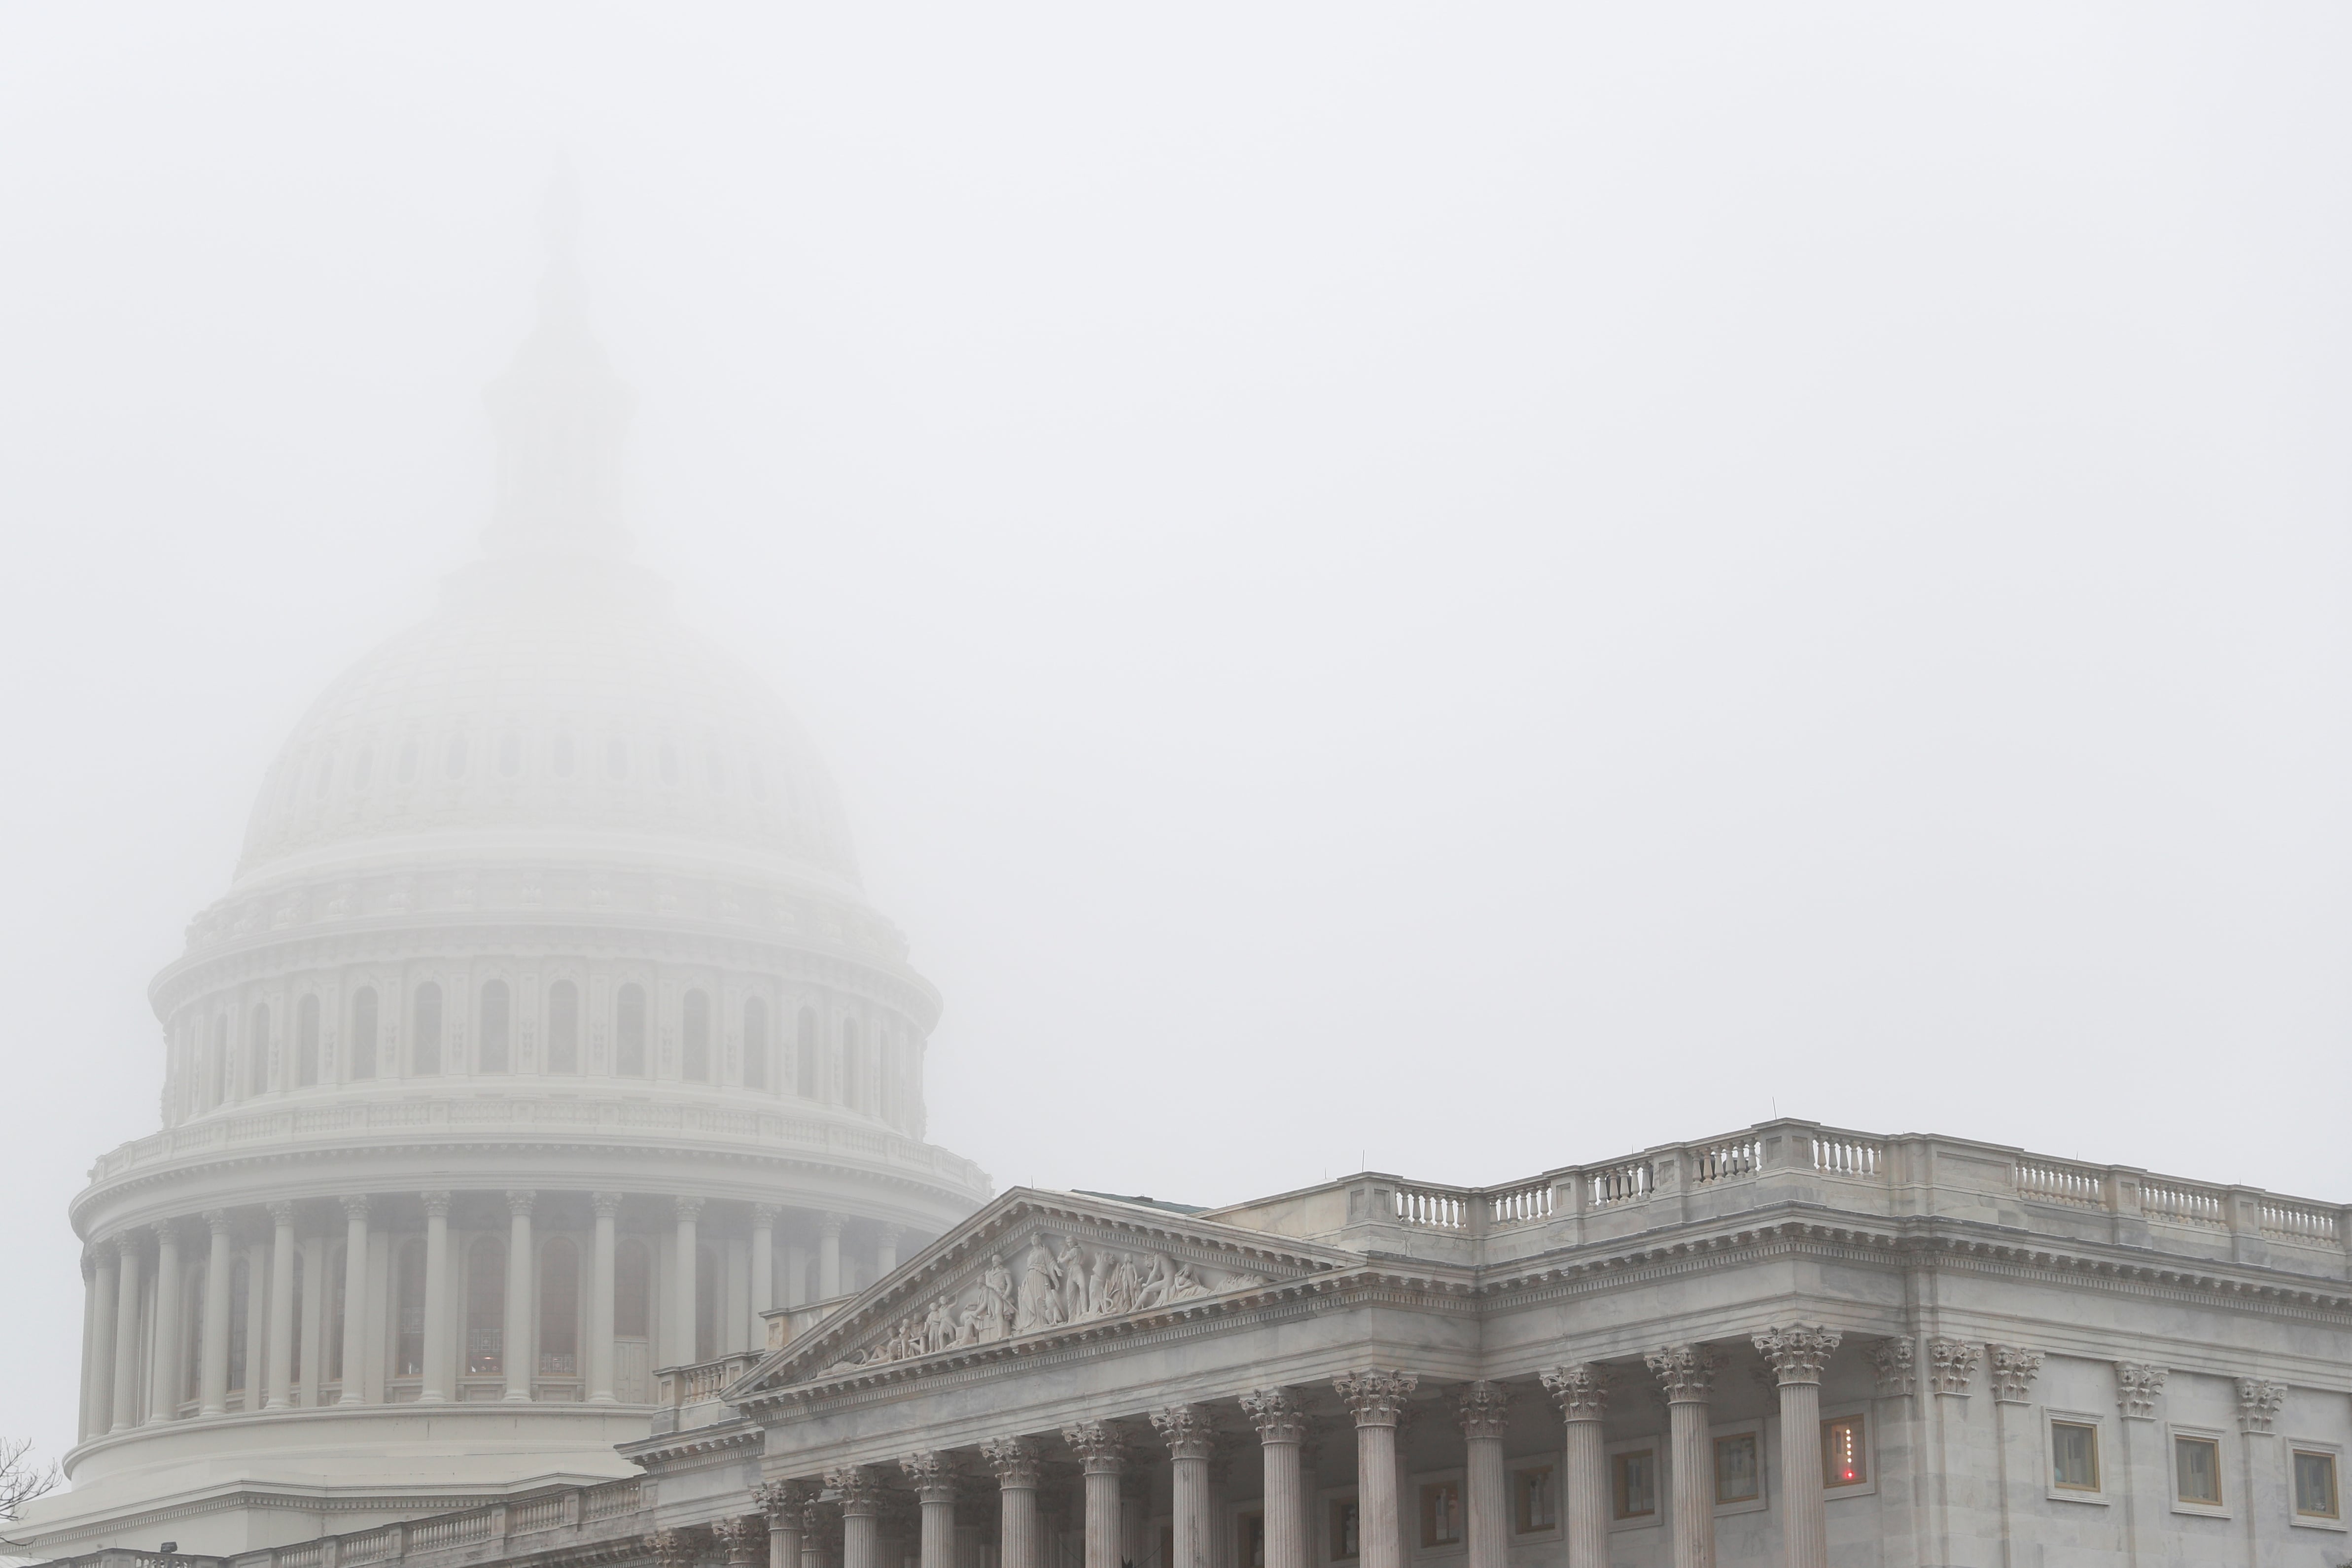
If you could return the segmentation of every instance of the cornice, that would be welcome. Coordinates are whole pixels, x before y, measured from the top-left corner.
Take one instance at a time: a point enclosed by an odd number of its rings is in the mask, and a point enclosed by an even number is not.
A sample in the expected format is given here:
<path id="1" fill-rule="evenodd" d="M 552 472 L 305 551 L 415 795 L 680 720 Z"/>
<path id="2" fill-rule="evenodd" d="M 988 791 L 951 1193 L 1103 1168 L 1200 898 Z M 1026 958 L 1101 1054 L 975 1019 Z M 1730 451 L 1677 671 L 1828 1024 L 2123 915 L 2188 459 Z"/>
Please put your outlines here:
<path id="1" fill-rule="evenodd" d="M 616 1446 L 616 1451 L 630 1461 L 648 1469 L 687 1459 L 704 1458 L 742 1448 L 763 1449 L 767 1428 L 739 1416 L 728 1422 L 677 1434 L 660 1434 Z"/>

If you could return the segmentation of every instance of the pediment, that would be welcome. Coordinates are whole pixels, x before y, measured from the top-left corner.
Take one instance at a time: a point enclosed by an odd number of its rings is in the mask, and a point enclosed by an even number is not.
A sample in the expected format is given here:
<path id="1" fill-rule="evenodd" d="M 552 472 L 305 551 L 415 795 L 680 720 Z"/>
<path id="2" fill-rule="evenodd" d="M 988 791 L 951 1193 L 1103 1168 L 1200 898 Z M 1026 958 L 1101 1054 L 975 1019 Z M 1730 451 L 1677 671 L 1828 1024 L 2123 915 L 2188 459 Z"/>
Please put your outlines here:
<path id="1" fill-rule="evenodd" d="M 1152 1207 L 1085 1195 L 1014 1188 L 993 1201 L 835 1313 L 769 1356 L 724 1396 L 730 1401 L 800 1385 L 903 1375 L 998 1354 L 1024 1354 L 1063 1337 L 1217 1309 L 1359 1260 L 1345 1253 Z"/>

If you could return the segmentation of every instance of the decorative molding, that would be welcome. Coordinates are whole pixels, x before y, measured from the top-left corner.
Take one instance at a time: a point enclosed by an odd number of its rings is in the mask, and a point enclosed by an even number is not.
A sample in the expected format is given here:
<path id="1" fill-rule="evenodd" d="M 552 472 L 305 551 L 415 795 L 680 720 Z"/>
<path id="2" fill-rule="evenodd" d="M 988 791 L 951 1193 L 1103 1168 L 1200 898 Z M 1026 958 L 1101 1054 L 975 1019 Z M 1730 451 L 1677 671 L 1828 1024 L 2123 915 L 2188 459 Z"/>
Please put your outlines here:
<path id="1" fill-rule="evenodd" d="M 2286 1384 L 2242 1376 L 2236 1383 L 2238 1428 L 2242 1435 L 2273 1435 L 2275 1418 L 2287 1391 Z"/>
<path id="2" fill-rule="evenodd" d="M 1538 1377 L 1567 1421 L 1600 1421 L 1605 1417 L 1609 1388 L 1602 1370 L 1592 1363 L 1555 1366 L 1539 1372 Z"/>
<path id="3" fill-rule="evenodd" d="M 1841 1341 L 1839 1330 L 1799 1323 L 1758 1330 L 1752 1336 L 1752 1343 L 1774 1371 L 1780 1385 L 1819 1384 L 1823 1368 Z"/>
<path id="4" fill-rule="evenodd" d="M 763 1521 L 742 1516 L 730 1516 L 713 1521 L 709 1527 L 715 1542 L 723 1553 L 728 1568 L 755 1568 L 765 1553 L 767 1531 Z"/>
<path id="5" fill-rule="evenodd" d="M 753 1489 L 752 1498 L 768 1518 L 771 1528 L 797 1528 L 803 1511 L 814 1498 L 814 1489 L 803 1480 L 783 1479 L 763 1482 Z"/>
<path id="6" fill-rule="evenodd" d="M 2157 1364 L 2118 1360 L 2115 1364 L 2117 1403 L 2120 1415 L 2126 1418 L 2149 1420 L 2154 1418 L 2156 1399 L 2163 1393 L 2168 1369 Z"/>
<path id="7" fill-rule="evenodd" d="M 1879 1398 L 1911 1397 L 1916 1389 L 1916 1347 L 1909 1338 L 1890 1338 L 1877 1343 L 1869 1353 Z"/>
<path id="8" fill-rule="evenodd" d="M 505 1204 L 511 1217 L 526 1217 L 533 1214 L 538 1196 L 537 1190 L 509 1189 L 504 1192 Z"/>
<path id="9" fill-rule="evenodd" d="M 881 1511 L 882 1488 L 872 1466 L 857 1465 L 839 1468 L 827 1471 L 824 1479 L 826 1489 L 835 1493 L 844 1517 L 875 1517 Z"/>
<path id="10" fill-rule="evenodd" d="M 1339 1375 L 1334 1378 L 1334 1388 L 1349 1409 L 1358 1427 L 1397 1427 L 1402 1414 L 1418 1383 L 1417 1374 L 1373 1368 Z"/>
<path id="11" fill-rule="evenodd" d="M 938 1450 L 926 1450 L 902 1457 L 900 1465 L 919 1501 L 926 1504 L 954 1501 L 956 1475 L 948 1454 Z"/>
<path id="12" fill-rule="evenodd" d="M 2042 1352 L 2015 1345 L 1990 1344 L 1987 1348 L 1990 1358 L 1990 1375 L 1992 1393 L 1995 1402 L 2022 1404 L 2031 1402 L 2032 1386 L 2046 1358 Z"/>
<path id="13" fill-rule="evenodd" d="M 1667 1346 L 1645 1355 L 1644 1362 L 1660 1385 L 1669 1404 L 1706 1402 L 1715 1373 L 1722 1364 L 1719 1357 L 1704 1344 L 1695 1343 Z"/>
<path id="14" fill-rule="evenodd" d="M 1084 1420 L 1064 1427 L 1062 1436 L 1065 1443 L 1079 1455 L 1085 1474 L 1118 1474 L 1125 1469 L 1127 1448 L 1126 1433 L 1113 1422 L 1102 1420 Z"/>
<path id="15" fill-rule="evenodd" d="M 1983 1350 L 1978 1343 L 1945 1337 L 1935 1337 L 1929 1343 L 1931 1384 L 1935 1394 L 1941 1396 L 1968 1397 Z"/>
<path id="16" fill-rule="evenodd" d="M 984 1440 L 980 1448 L 983 1461 L 994 1475 L 1002 1490 L 1034 1490 L 1038 1484 L 1042 1465 L 1040 1447 L 1032 1439 L 1022 1436 Z"/>

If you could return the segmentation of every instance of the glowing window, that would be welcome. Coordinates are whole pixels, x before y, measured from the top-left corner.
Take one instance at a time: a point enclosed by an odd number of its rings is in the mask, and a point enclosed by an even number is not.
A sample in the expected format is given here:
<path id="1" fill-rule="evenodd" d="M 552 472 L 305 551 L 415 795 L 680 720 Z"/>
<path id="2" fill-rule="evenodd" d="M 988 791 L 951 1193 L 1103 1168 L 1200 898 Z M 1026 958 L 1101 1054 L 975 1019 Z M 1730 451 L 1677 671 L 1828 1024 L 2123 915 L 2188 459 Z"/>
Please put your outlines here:
<path id="1" fill-rule="evenodd" d="M 2097 1428 L 2086 1423 L 2053 1421 L 2051 1427 L 2053 1484 L 2057 1490 L 2095 1492 L 2100 1488 Z"/>
<path id="2" fill-rule="evenodd" d="M 1656 1453 L 1654 1448 L 1643 1448 L 1612 1455 L 1612 1470 L 1613 1518 L 1622 1521 L 1655 1516 L 1657 1509 L 1657 1489 Z"/>
<path id="3" fill-rule="evenodd" d="M 2219 1440 L 2208 1437 L 2176 1436 L 2174 1445 L 2177 1500 L 2184 1503 L 2218 1507 L 2222 1503 Z"/>
<path id="4" fill-rule="evenodd" d="M 572 1241 L 559 1237 L 548 1242 L 541 1251 L 538 1335 L 539 1370 L 541 1375 L 566 1377 L 578 1375 L 579 1301 L 579 1253 Z"/>
<path id="5" fill-rule="evenodd" d="M 1853 1414 L 1825 1421 L 1822 1425 L 1823 1479 L 1825 1487 L 1832 1489 L 1864 1484 L 1869 1479 L 1864 1416 Z"/>

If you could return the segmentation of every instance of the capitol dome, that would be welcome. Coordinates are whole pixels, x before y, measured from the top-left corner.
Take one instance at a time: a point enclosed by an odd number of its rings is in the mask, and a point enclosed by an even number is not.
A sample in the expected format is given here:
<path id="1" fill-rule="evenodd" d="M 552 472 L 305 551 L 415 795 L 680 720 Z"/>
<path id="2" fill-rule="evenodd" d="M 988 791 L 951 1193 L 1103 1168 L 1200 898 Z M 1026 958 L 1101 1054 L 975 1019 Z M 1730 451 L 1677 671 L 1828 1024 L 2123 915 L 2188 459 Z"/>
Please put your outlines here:
<path id="1" fill-rule="evenodd" d="M 628 559 L 618 458 L 631 401 L 590 334 L 560 246 L 534 330 L 489 398 L 499 445 L 499 490 L 481 559 L 450 576 L 435 615 L 379 646 L 325 689 L 266 772 L 235 878 L 150 988 L 165 1044 L 161 1130 L 100 1156 L 70 1214 L 86 1244 L 81 1439 L 65 1461 L 74 1490 L 35 1504 L 19 1531 L 47 1555 L 173 1540 L 207 1555 L 407 1517 L 530 1485 L 629 1474 L 614 1446 L 646 1435 L 662 1390 L 846 1299 L 977 1207 L 990 1182 L 971 1163 L 927 1142 L 923 1067 L 940 1004 L 898 929 L 865 901 L 836 790 L 804 732 L 757 676 L 692 632 L 653 573 Z"/>

